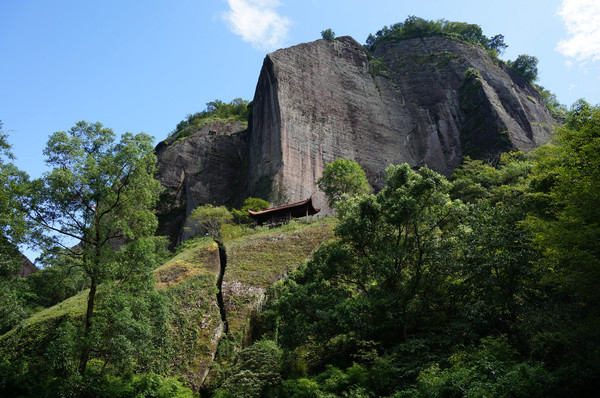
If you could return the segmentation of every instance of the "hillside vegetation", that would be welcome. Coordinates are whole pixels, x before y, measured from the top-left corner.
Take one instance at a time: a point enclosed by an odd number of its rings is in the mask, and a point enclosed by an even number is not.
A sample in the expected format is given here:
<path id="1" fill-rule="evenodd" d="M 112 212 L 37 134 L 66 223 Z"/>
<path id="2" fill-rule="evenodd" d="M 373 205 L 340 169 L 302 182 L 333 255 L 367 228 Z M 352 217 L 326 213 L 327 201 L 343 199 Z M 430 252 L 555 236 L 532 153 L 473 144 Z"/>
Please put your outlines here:
<path id="1" fill-rule="evenodd" d="M 260 198 L 247 198 L 239 210 L 206 201 L 189 210 L 189 238 L 169 253 L 166 238 L 155 235 L 161 186 L 155 178 L 156 158 L 148 135 L 124 133 L 118 141 L 113 131 L 98 123 L 78 122 L 70 131 L 53 133 L 44 151 L 50 171 L 35 180 L 16 169 L 6 135 L 0 131 L 0 397 L 204 397 L 224 398 L 353 397 L 596 397 L 600 388 L 600 129 L 600 106 L 579 100 L 567 112 L 550 93 L 538 87 L 564 125 L 555 127 L 550 141 L 526 154 L 516 150 L 483 160 L 466 157 L 450 176 L 406 163 L 391 165 L 377 177 L 377 189 L 372 189 L 372 176 L 351 159 L 332 160 L 315 183 L 325 195 L 337 218 L 303 218 L 280 225 L 254 226 L 247 209 L 262 210 L 269 204 Z M 493 60 L 505 46 L 501 35 L 488 39 L 477 25 L 412 18 L 382 30 L 367 40 L 371 51 L 389 41 L 440 35 L 484 47 Z M 188 137 L 212 119 L 248 121 L 252 103 L 235 99 L 230 105 L 217 100 L 179 124 L 166 144 Z M 16 275 L 21 257 L 15 248 L 24 243 L 42 248 L 44 268 L 25 280 Z M 536 60 L 524 57 L 501 69 L 513 81 L 530 90 Z M 373 56 L 355 48 L 353 38 L 336 41 L 332 32 L 324 32 L 327 39 L 314 45 L 329 51 L 347 47 L 346 60 L 365 60 Z M 481 71 L 466 69 L 462 95 L 485 92 Z M 189 195 L 185 169 L 173 197 Z M 477 117 L 479 104 L 474 94 L 461 103 Z M 439 52 L 437 64 L 456 62 L 446 52 Z M 480 48 L 458 44 L 476 52 L 495 67 Z M 414 63 L 410 66 L 423 77 L 430 72 Z M 530 77 L 512 78 L 519 69 Z M 537 99 L 521 97 L 530 107 Z M 551 118 L 540 103 L 541 114 Z"/>
<path id="2" fill-rule="evenodd" d="M 206 108 L 204 111 L 189 115 L 177 125 L 175 129 L 170 135 L 168 140 L 172 142 L 189 136 L 208 123 L 216 121 L 231 121 L 248 123 L 249 116 L 252 110 L 252 105 L 249 101 L 237 98 L 228 103 L 217 99 L 206 104 Z"/>
<path id="3" fill-rule="evenodd" d="M 426 168 L 415 171 L 406 165 L 388 167 L 386 187 L 378 193 L 347 197 L 336 204 L 340 220 L 334 231 L 339 238 L 320 248 L 309 262 L 272 288 L 254 331 L 255 343 L 238 354 L 230 375 L 222 384 L 216 396 L 325 397 L 459 397 L 463 396 L 526 397 L 595 396 L 600 383 L 598 376 L 600 345 L 598 309 L 598 238 L 597 168 L 600 139 L 600 108 L 581 102 L 575 105 L 566 126 L 557 130 L 554 142 L 527 156 L 521 153 L 504 154 L 496 166 L 468 158 L 450 180 Z"/>
<path id="4" fill-rule="evenodd" d="M 223 259 L 218 246 L 211 238 L 200 238 L 186 243 L 175 256 L 154 270 L 155 285 L 146 287 L 159 297 L 155 304 L 164 316 L 153 321 L 166 323 L 164 328 L 149 332 L 153 335 L 143 341 L 144 348 L 137 352 L 131 348 L 119 354 L 128 356 L 128 364 L 121 363 L 115 369 L 137 373 L 148 373 L 156 385 L 145 386 L 152 389 L 164 384 L 166 392 L 186 391 L 184 385 L 196 391 L 218 382 L 223 376 L 218 369 L 233 358 L 234 352 L 250 340 L 250 320 L 264 300 L 265 289 L 298 267 L 323 242 L 331 238 L 333 224 L 332 219 L 298 224 L 294 223 L 278 228 L 247 231 L 243 236 L 226 240 L 227 265 L 222 263 Z M 1 392 L 26 396 L 41 388 L 51 395 L 60 394 L 66 386 L 56 379 L 57 366 L 61 368 L 60 380 L 74 377 L 73 383 L 80 382 L 69 366 L 76 361 L 77 328 L 85 321 L 87 290 L 49 308 L 40 311 L 0 338 L 0 355 L 4 361 L 0 369 L 3 382 L 0 386 Z M 127 347 L 114 347 L 106 352 L 95 350 L 89 371 L 98 378 L 88 380 L 80 387 L 92 394 L 101 394 L 126 387 L 137 393 L 144 393 L 140 386 L 128 385 L 138 383 L 137 379 L 124 380 L 109 372 L 105 373 L 105 366 L 114 361 L 110 356 Z M 143 314 L 132 313 L 135 303 L 123 304 L 116 314 L 123 326 L 138 328 L 133 322 L 148 321 Z M 108 290 L 99 286 L 100 312 L 104 311 L 111 298 L 107 296 Z M 120 343 L 137 345 L 131 339 L 140 338 L 142 330 L 131 330 L 132 334 Z M 225 315 L 221 311 L 218 295 L 222 288 L 225 299 Z M 99 334 L 100 344 L 106 344 L 113 337 Z M 36 380 L 25 381 L 30 375 L 34 372 L 37 376 Z M 219 362 L 213 362 L 221 343 Z M 154 358 L 143 358 L 145 352 L 153 352 Z M 179 378 L 183 383 L 177 382 L 169 377 Z"/>

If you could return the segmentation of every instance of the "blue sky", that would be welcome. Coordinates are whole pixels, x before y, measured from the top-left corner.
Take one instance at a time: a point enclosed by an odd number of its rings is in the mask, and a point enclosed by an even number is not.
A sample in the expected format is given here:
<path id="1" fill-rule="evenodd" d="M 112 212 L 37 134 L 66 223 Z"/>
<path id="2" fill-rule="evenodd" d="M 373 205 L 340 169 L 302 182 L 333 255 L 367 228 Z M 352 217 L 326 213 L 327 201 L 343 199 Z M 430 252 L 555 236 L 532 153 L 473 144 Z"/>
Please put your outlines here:
<path id="1" fill-rule="evenodd" d="M 322 30 L 332 28 L 338 36 L 350 35 L 363 44 L 368 34 L 413 15 L 428 19 L 445 19 L 479 24 L 487 37 L 502 33 L 509 47 L 502 59 L 515 59 L 520 53 L 539 57 L 539 83 L 556 94 L 561 102 L 570 105 L 580 97 L 594 104 L 600 103 L 600 2 L 596 0 L 511 0 L 490 2 L 463 0 L 386 1 L 278 0 L 109 0 L 97 1 L 65 0 L 2 0 L 0 7 L 0 116 L 20 167 L 36 178 L 44 169 L 42 150 L 50 133 L 68 129 L 78 120 L 99 121 L 117 133 L 144 131 L 161 141 L 188 114 L 203 110 L 207 102 L 217 98 L 228 102 L 237 97 L 252 99 L 264 55 L 276 49 L 318 39 Z"/>

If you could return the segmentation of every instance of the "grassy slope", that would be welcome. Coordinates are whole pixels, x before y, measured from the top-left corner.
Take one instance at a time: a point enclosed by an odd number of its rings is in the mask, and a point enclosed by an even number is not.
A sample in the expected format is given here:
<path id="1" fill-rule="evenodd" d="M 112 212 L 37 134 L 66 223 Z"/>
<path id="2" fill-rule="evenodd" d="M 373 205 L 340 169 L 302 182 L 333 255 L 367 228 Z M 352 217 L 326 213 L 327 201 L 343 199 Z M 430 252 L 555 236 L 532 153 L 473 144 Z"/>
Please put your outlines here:
<path id="1" fill-rule="evenodd" d="M 171 331 L 169 351 L 171 375 L 183 375 L 195 390 L 201 386 L 207 374 L 208 369 L 214 357 L 223 328 L 216 298 L 217 289 L 216 284 L 220 269 L 218 245 L 210 239 L 203 239 L 194 243 L 155 271 L 157 283 L 157 288 L 165 291 L 169 299 L 169 305 L 171 324 Z"/>
<path id="2" fill-rule="evenodd" d="M 213 361 L 222 331 L 222 323 L 216 298 L 217 288 L 216 284 L 220 268 L 218 247 L 211 239 L 202 239 L 192 244 L 163 265 L 155 270 L 156 288 L 165 292 L 168 298 L 171 315 L 171 333 L 169 347 L 165 347 L 165 356 L 169 358 L 171 375 L 183 375 L 195 389 L 201 386 Z M 300 265 L 321 242 L 331 237 L 335 221 L 328 219 L 308 224 L 293 224 L 271 230 L 267 229 L 227 242 L 228 261 L 223 285 L 230 330 L 239 344 L 247 329 L 252 312 L 257 307 L 266 288 Z M 47 344 L 54 339 L 58 326 L 67 320 L 77 324 L 81 322 L 85 311 L 88 291 L 84 291 L 55 306 L 40 311 L 0 338 L 0 358 L 12 359 L 19 358 L 40 362 L 38 366 L 42 366 Z"/>
<path id="3" fill-rule="evenodd" d="M 38 366 L 44 366 L 45 350 L 49 342 L 58 337 L 57 330 L 60 325 L 66 321 L 82 325 L 87 302 L 88 289 L 54 306 L 38 312 L 26 319 L 19 325 L 0 337 L 0 359 L 5 359 L 9 361 L 30 358 L 29 368 L 35 369 Z"/>
<path id="4" fill-rule="evenodd" d="M 252 314 L 260 305 L 264 292 L 271 284 L 283 278 L 290 272 L 302 264 L 322 242 L 333 236 L 334 219 L 326 219 L 315 223 L 305 224 L 298 224 L 294 223 L 277 229 L 269 230 L 235 240 L 227 244 L 227 265 L 223 282 L 223 293 L 230 333 L 238 343 L 242 343 Z"/>

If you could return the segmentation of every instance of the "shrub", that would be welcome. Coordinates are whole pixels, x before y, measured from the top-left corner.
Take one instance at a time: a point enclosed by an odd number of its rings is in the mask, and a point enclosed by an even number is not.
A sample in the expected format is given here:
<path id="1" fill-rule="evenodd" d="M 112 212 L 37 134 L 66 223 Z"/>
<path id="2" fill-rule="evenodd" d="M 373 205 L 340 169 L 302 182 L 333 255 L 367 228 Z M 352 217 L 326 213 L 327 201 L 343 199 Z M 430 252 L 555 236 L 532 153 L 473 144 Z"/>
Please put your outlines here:
<path id="1" fill-rule="evenodd" d="M 328 41 L 332 41 L 335 40 L 335 33 L 332 29 L 328 28 L 328 29 L 321 31 L 321 34 L 322 38 Z"/>

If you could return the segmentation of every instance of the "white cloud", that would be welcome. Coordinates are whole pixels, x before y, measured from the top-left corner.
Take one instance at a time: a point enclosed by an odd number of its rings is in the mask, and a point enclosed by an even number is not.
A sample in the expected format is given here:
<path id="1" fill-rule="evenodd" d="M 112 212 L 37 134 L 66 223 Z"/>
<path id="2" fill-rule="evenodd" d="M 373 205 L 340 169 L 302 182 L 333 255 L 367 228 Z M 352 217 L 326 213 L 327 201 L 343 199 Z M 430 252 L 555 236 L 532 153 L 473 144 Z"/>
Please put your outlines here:
<path id="1" fill-rule="evenodd" d="M 558 12 L 565 24 L 568 33 L 570 37 L 566 40 L 561 40 L 555 49 L 569 58 L 573 58 L 580 62 L 591 61 L 600 61 L 600 1 L 596 0 L 564 0 Z"/>
<path id="2" fill-rule="evenodd" d="M 278 0 L 227 0 L 231 9 L 222 16 L 227 22 L 232 32 L 242 37 L 243 40 L 250 43 L 256 48 L 269 51 L 281 47 L 287 36 L 289 26 L 291 22 L 288 18 L 280 16 L 275 10 L 280 4 Z"/>

